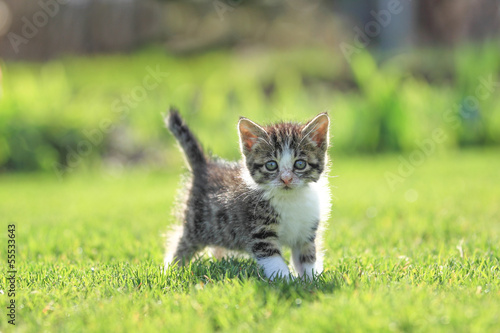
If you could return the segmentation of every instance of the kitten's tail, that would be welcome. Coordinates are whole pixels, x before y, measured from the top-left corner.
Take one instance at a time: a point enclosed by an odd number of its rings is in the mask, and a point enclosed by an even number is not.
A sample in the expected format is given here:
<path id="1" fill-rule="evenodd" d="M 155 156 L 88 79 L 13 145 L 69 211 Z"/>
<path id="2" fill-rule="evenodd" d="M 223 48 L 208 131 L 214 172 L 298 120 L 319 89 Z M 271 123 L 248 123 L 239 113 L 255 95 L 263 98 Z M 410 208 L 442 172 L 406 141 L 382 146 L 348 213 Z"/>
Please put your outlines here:
<path id="1" fill-rule="evenodd" d="M 187 126 L 175 108 L 171 107 L 168 116 L 165 117 L 165 123 L 170 131 L 175 137 L 182 148 L 186 157 L 188 163 L 193 173 L 206 169 L 207 160 L 200 144 L 194 135 Z"/>

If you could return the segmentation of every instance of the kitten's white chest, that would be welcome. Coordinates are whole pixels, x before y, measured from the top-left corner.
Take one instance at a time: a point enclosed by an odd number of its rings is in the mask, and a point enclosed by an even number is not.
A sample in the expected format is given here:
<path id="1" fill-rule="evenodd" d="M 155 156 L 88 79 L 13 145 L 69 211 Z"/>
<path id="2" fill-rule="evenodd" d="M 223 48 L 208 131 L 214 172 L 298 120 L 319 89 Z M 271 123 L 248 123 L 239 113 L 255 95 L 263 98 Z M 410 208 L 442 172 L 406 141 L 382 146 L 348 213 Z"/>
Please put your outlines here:
<path id="1" fill-rule="evenodd" d="M 278 236 L 281 243 L 290 247 L 293 247 L 306 242 L 308 238 L 314 234 L 314 230 L 322 215 L 321 199 L 322 191 L 317 184 L 310 184 L 306 187 L 301 189 L 295 190 L 291 193 L 278 193 L 271 198 L 271 203 L 276 210 L 280 217 L 280 221 L 278 229 Z"/>

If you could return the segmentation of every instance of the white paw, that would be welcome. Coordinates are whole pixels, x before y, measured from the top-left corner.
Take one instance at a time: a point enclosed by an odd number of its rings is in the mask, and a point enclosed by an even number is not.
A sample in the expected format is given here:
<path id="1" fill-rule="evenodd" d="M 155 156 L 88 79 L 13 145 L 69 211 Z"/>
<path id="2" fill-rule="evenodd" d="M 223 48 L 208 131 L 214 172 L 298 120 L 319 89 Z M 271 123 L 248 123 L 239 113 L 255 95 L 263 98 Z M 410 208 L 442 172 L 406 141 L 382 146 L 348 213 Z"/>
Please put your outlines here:
<path id="1" fill-rule="evenodd" d="M 311 279 L 316 275 L 318 275 L 322 272 L 319 272 L 317 267 L 316 267 L 315 263 L 303 263 L 302 266 L 304 270 L 303 274 L 300 276 L 306 276 Z"/>
<path id="2" fill-rule="evenodd" d="M 258 264 L 263 268 L 265 276 L 271 279 L 278 277 L 290 278 L 290 272 L 288 267 L 281 256 L 276 255 L 269 257 L 265 258 L 257 259 Z"/>

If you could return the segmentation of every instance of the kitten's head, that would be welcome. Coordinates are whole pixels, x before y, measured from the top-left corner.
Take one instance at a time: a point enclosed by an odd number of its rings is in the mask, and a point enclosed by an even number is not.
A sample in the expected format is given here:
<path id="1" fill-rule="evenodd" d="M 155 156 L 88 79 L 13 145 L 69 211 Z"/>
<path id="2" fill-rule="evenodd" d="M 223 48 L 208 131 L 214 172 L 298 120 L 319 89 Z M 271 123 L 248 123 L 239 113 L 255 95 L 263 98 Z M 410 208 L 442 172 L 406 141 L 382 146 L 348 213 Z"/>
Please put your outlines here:
<path id="1" fill-rule="evenodd" d="M 241 118 L 238 124 L 240 143 L 240 148 L 250 175 L 257 184 L 270 188 L 277 188 L 288 190 L 303 186 L 310 182 L 317 182 L 326 166 L 326 155 L 328 144 L 329 116 L 325 113 L 321 113 L 306 124 L 282 123 L 263 127 L 245 118 Z"/>

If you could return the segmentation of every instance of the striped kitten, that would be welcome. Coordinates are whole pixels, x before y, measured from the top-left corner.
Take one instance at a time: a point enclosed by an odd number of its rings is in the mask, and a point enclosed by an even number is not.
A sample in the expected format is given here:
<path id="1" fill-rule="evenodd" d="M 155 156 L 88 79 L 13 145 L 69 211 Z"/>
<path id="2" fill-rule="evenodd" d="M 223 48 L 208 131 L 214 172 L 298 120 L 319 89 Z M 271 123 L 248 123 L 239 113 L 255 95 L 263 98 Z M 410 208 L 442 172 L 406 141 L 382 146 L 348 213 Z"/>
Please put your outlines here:
<path id="1" fill-rule="evenodd" d="M 329 119 L 326 113 L 320 114 L 306 124 L 283 123 L 267 126 L 261 126 L 245 118 L 240 118 L 238 125 L 240 144 L 243 159 L 239 162 L 229 162 L 211 159 L 204 154 L 200 144 L 175 110 L 171 110 L 165 121 L 169 129 L 178 141 L 184 153 L 192 173 L 184 212 L 181 216 L 183 225 L 180 237 L 170 240 L 170 246 L 175 245 L 174 251 L 166 251 L 165 266 L 181 262 L 187 262 L 199 251 L 208 246 L 222 247 L 231 250 L 245 251 L 253 256 L 269 278 L 279 276 L 289 278 L 290 271 L 282 256 L 282 245 L 291 248 L 293 265 L 298 276 L 311 276 L 322 272 L 321 252 L 319 248 L 320 232 L 328 216 L 330 195 L 326 177 Z"/>

